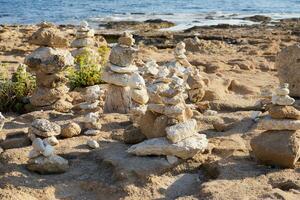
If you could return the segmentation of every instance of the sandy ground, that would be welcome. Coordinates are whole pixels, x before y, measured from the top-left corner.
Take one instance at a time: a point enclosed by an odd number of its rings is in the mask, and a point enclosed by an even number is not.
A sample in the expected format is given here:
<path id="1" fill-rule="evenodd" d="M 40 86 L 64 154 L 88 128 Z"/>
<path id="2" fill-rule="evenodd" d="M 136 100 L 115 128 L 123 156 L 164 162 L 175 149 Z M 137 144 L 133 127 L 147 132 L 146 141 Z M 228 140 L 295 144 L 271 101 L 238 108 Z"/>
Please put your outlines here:
<path id="1" fill-rule="evenodd" d="M 71 120 L 81 120 L 79 115 L 57 113 L 53 111 L 35 112 L 22 115 L 6 114 L 8 121 L 0 134 L 0 140 L 10 140 L 12 145 L 20 144 L 20 148 L 7 148 L 0 156 L 0 199 L 6 200 L 59 199 L 69 200 L 124 199 L 214 199 L 218 200 L 227 199 L 245 200 L 260 199 L 300 199 L 300 164 L 294 169 L 283 169 L 272 166 L 266 166 L 258 164 L 251 152 L 249 142 L 252 137 L 259 133 L 255 128 L 255 123 L 250 118 L 252 111 L 262 109 L 255 104 L 260 98 L 260 89 L 266 87 L 273 88 L 277 86 L 278 80 L 274 66 L 276 55 L 281 49 L 289 45 L 299 42 L 298 22 L 291 21 L 270 27 L 263 26 L 247 27 L 225 27 L 203 28 L 199 27 L 183 32 L 170 33 L 154 31 L 149 33 L 137 30 L 135 36 L 140 45 L 140 50 L 137 56 L 136 63 L 140 66 L 149 59 L 155 59 L 160 65 L 173 60 L 172 48 L 176 42 L 188 38 L 192 38 L 196 35 L 202 40 L 203 46 L 201 51 L 187 53 L 188 59 L 196 68 L 200 69 L 203 77 L 209 80 L 209 88 L 213 93 L 214 97 L 207 97 L 212 109 L 218 110 L 218 115 L 226 121 L 233 122 L 232 128 L 224 132 L 217 132 L 211 125 L 211 116 L 200 114 L 194 116 L 201 130 L 198 132 L 206 134 L 210 141 L 209 150 L 203 154 L 197 154 L 194 158 L 184 161 L 175 166 L 168 163 L 165 157 L 137 157 L 127 154 L 126 150 L 129 146 L 122 141 L 123 132 L 131 123 L 127 115 L 115 114 L 102 114 L 101 119 L 103 126 L 99 135 L 91 137 L 82 135 L 67 139 L 61 139 L 55 151 L 61 156 L 69 160 L 70 168 L 66 173 L 55 175 L 41 175 L 28 171 L 25 166 L 30 148 L 25 139 L 28 126 L 36 118 L 43 117 L 62 125 Z M 7 26 L 0 29 L 0 62 L 6 63 L 12 72 L 19 62 L 23 62 L 24 56 L 37 47 L 27 44 L 27 38 L 37 28 L 33 26 Z M 87 147 L 86 141 L 92 137 L 100 143 L 100 149 L 93 150 Z M 61 27 L 64 31 L 68 32 L 71 40 L 74 36 L 74 27 Z M 107 40 L 114 36 L 102 33 Z"/>

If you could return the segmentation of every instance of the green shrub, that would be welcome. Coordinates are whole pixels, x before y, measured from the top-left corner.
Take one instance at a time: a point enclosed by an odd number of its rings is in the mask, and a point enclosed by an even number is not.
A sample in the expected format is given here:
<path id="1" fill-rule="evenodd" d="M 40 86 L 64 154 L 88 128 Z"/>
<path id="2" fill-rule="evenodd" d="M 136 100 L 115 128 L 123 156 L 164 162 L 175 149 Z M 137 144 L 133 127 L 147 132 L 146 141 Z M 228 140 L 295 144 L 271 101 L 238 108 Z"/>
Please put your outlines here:
<path id="1" fill-rule="evenodd" d="M 79 55 L 75 58 L 76 66 L 77 64 L 77 69 L 73 68 L 74 67 L 69 67 L 67 71 L 67 76 L 69 79 L 71 88 L 93 86 L 91 85 L 100 84 L 101 82 L 101 65 L 97 63 L 96 63 L 93 58 L 92 60 L 88 52 L 83 52 L 83 53 Z"/>
<path id="2" fill-rule="evenodd" d="M 30 74 L 31 73 L 26 72 L 26 70 L 25 66 L 21 65 L 18 68 L 11 78 L 9 78 L 8 74 L 8 70 L 2 64 L 1 68 L 0 79 L 0 111 L 5 112 L 9 111 L 22 112 L 25 104 L 24 99 L 24 97 L 26 97 L 30 95 L 33 91 L 35 89 L 36 85 L 35 77 Z"/>
<path id="3" fill-rule="evenodd" d="M 101 61 L 100 62 L 101 66 L 105 66 L 108 60 L 110 52 L 110 48 L 108 46 L 104 46 L 104 45 L 98 48 L 98 52 L 101 57 Z"/>

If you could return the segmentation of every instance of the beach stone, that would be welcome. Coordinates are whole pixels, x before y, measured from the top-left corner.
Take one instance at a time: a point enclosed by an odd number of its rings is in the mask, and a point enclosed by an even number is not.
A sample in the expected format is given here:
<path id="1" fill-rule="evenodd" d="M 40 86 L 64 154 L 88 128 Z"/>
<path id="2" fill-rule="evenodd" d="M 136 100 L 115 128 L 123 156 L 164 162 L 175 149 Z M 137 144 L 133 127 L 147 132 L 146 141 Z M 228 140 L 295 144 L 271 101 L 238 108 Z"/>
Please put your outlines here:
<path id="1" fill-rule="evenodd" d="M 135 40 L 131 34 L 125 32 L 118 40 L 118 44 L 121 45 L 123 45 L 129 47 L 133 46 L 135 42 Z"/>
<path id="2" fill-rule="evenodd" d="M 97 141 L 93 140 L 88 140 L 87 143 L 88 146 L 94 149 L 99 148 L 99 143 Z"/>
<path id="3" fill-rule="evenodd" d="M 292 106 L 285 106 L 273 105 L 268 109 L 269 115 L 270 113 L 271 118 L 276 119 L 296 119 L 300 120 L 300 111 L 295 108 Z"/>
<path id="4" fill-rule="evenodd" d="M 27 166 L 28 170 L 40 173 L 41 174 L 53 174 L 62 173 L 66 172 L 69 168 L 69 165 L 67 160 L 57 155 L 52 155 L 48 157 L 40 156 L 28 160 Z"/>
<path id="5" fill-rule="evenodd" d="M 57 101 L 62 98 L 62 94 L 66 94 L 69 90 L 68 86 L 62 85 L 59 87 L 54 88 L 50 88 L 40 87 L 36 88 L 33 94 L 29 99 L 31 104 L 38 107 L 47 106 L 49 106 L 53 104 Z"/>
<path id="6" fill-rule="evenodd" d="M 60 99 L 58 100 L 53 104 L 51 105 L 51 109 L 62 113 L 66 113 L 70 112 L 73 107 L 73 104 L 68 101 L 64 99 Z"/>
<path id="7" fill-rule="evenodd" d="M 64 70 L 67 66 L 71 66 L 74 65 L 74 59 L 70 52 L 68 50 L 60 49 L 56 49 L 49 47 L 39 47 L 26 57 L 24 63 L 30 68 L 36 70 L 34 71 L 38 71 L 51 74 Z"/>
<path id="8" fill-rule="evenodd" d="M 74 48 L 90 47 L 93 47 L 95 44 L 95 40 L 92 38 L 80 38 L 79 40 L 79 38 L 75 40 L 71 43 L 71 47 Z"/>
<path id="9" fill-rule="evenodd" d="M 134 72 L 138 70 L 138 68 L 136 66 L 132 65 L 126 67 L 122 67 L 115 65 L 110 65 L 109 67 L 111 71 L 118 73 L 122 73 L 121 74 L 125 73 L 129 73 L 129 74 Z"/>
<path id="10" fill-rule="evenodd" d="M 84 132 L 84 135 L 93 136 L 100 134 L 102 132 L 99 130 L 88 130 Z"/>
<path id="11" fill-rule="evenodd" d="M 296 130 L 300 129 L 300 120 L 282 119 L 275 119 L 265 118 L 258 121 L 257 128 L 261 130 Z"/>
<path id="12" fill-rule="evenodd" d="M 61 132 L 61 136 L 66 138 L 70 138 L 75 136 L 80 135 L 81 131 L 81 128 L 77 123 L 71 122 L 63 126 Z"/>
<path id="13" fill-rule="evenodd" d="M 42 154 L 34 149 L 33 149 L 29 152 L 28 157 L 29 159 L 38 157 L 38 156 Z"/>
<path id="14" fill-rule="evenodd" d="M 297 161 L 300 157 L 300 131 L 266 131 L 253 138 L 250 143 L 254 154 L 257 159 L 261 162 L 268 165 L 277 165 L 283 167 L 294 168 Z"/>
<path id="15" fill-rule="evenodd" d="M 148 139 L 151 138 L 155 138 L 162 137 L 166 136 L 166 132 L 165 130 L 168 125 L 168 119 L 166 116 L 162 115 L 157 115 L 150 111 L 146 111 L 146 113 L 145 114 L 141 116 L 139 124 L 140 130 L 141 128 L 141 133 L 147 137 Z"/>
<path id="16" fill-rule="evenodd" d="M 47 28 L 41 28 L 39 29 L 34 33 L 32 35 L 29 39 L 29 43 L 40 46 L 45 46 L 59 48 L 63 48 L 68 47 L 69 44 L 67 39 L 63 33 L 58 29 L 54 27 L 49 27 Z"/>
<path id="17" fill-rule="evenodd" d="M 46 144 L 45 147 L 45 149 L 42 153 L 43 156 L 48 157 L 52 155 L 53 155 L 54 151 L 54 149 L 50 144 Z"/>
<path id="18" fill-rule="evenodd" d="M 49 121 L 45 119 L 37 119 L 35 120 L 34 120 L 28 130 L 28 134 L 34 134 L 38 136 L 45 137 L 55 136 L 60 134 L 61 133 L 61 129 L 60 126 L 55 123 Z"/>
<path id="19" fill-rule="evenodd" d="M 295 103 L 295 99 L 294 99 L 287 95 L 283 96 L 279 96 L 276 95 L 272 96 L 272 103 L 276 105 L 289 106 L 294 104 Z"/>
<path id="20" fill-rule="evenodd" d="M 195 119 L 191 119 L 184 122 L 179 123 L 172 126 L 167 127 L 166 129 L 167 137 L 172 143 L 176 143 L 194 135 L 197 134 L 197 123 Z"/>
<path id="21" fill-rule="evenodd" d="M 144 105 L 142 104 L 146 104 L 149 100 L 149 97 L 147 91 L 147 89 L 145 88 L 141 89 L 132 89 L 131 92 L 131 96 L 132 100 L 138 103 Z"/>
<path id="22" fill-rule="evenodd" d="M 114 85 L 110 84 L 108 87 L 108 89 L 104 107 L 104 112 L 109 113 L 122 113 L 124 114 L 129 112 L 131 105 L 131 91 L 129 87 L 121 87 Z"/>
<path id="23" fill-rule="evenodd" d="M 294 97 L 300 97 L 300 65 L 299 61 L 300 57 L 300 45 L 296 44 L 291 46 L 287 47 L 280 52 L 277 57 L 276 60 L 275 66 L 278 71 L 278 76 L 281 83 L 289 83 L 290 95 Z"/>
<path id="24" fill-rule="evenodd" d="M 32 143 L 33 149 L 37 152 L 41 152 L 45 151 L 45 146 L 43 140 L 39 138 L 36 138 Z"/>
<path id="25" fill-rule="evenodd" d="M 288 88 L 278 88 L 275 90 L 275 94 L 279 96 L 282 96 L 289 95 L 290 92 Z"/>
<path id="26" fill-rule="evenodd" d="M 125 48 L 119 45 L 112 47 L 110 55 L 109 60 L 112 64 L 120 66 L 127 67 L 131 65 L 133 65 L 132 64 L 134 57 L 135 52 L 136 54 L 136 49 L 135 49 L 131 47 Z"/>
<path id="27" fill-rule="evenodd" d="M 177 143 L 171 143 L 168 139 L 164 137 L 156 138 L 145 140 L 145 141 L 135 145 L 131 146 L 127 151 L 129 153 L 134 154 L 139 156 L 160 155 L 169 155 L 178 157 L 183 159 L 187 159 L 193 157 L 196 153 L 200 152 L 204 152 L 208 145 L 208 140 L 207 140 L 205 135 L 201 134 L 199 134 L 185 139 Z"/>
<path id="28" fill-rule="evenodd" d="M 121 74 L 112 72 L 105 69 L 103 72 L 102 76 L 102 80 L 105 82 L 115 85 L 125 87 L 127 87 L 129 84 L 130 76 L 132 75 L 126 74 Z"/>
<path id="29" fill-rule="evenodd" d="M 166 158 L 168 162 L 168 163 L 172 165 L 177 163 L 179 160 L 176 156 L 171 156 L 167 155 Z"/>
<path id="30" fill-rule="evenodd" d="M 55 136 L 53 136 L 43 139 L 44 144 L 48 144 L 52 146 L 56 146 L 59 142 Z"/>

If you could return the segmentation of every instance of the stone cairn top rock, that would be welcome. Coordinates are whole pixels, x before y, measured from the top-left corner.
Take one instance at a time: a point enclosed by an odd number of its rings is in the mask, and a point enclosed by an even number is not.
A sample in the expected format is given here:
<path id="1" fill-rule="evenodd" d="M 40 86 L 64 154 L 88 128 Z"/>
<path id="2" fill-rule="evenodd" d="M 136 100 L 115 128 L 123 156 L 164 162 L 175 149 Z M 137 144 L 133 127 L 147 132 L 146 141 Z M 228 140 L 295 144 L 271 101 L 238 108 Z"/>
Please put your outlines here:
<path id="1" fill-rule="evenodd" d="M 251 146 L 256 157 L 262 162 L 266 164 L 277 165 L 284 167 L 294 167 L 295 164 L 300 157 L 300 111 L 293 107 L 295 100 L 289 96 L 288 84 L 284 83 L 279 86 L 275 91 L 272 97 L 272 104 L 268 109 L 268 115 L 262 119 L 260 119 L 258 123 L 257 128 L 265 131 L 251 140 Z"/>
<path id="2" fill-rule="evenodd" d="M 35 72 L 36 76 L 36 81 L 37 87 L 30 99 L 31 104 L 35 107 L 43 109 L 54 109 L 61 112 L 68 112 L 72 108 L 72 104 L 66 100 L 70 98 L 67 94 L 69 89 L 65 84 L 67 80 L 64 73 L 63 73 L 66 67 L 74 65 L 74 58 L 68 50 L 61 48 L 65 48 L 69 45 L 63 33 L 53 25 L 50 25 L 44 22 L 40 27 L 32 36 L 29 41 L 31 44 L 35 44 L 41 46 L 35 50 L 25 58 L 25 64 L 29 67 L 31 71 Z"/>
<path id="3" fill-rule="evenodd" d="M 138 72 L 138 68 L 133 64 L 134 56 L 137 50 L 133 47 L 134 43 L 133 35 L 125 32 L 119 39 L 117 45 L 112 48 L 111 53 L 109 59 L 109 63 L 104 70 L 102 77 L 103 81 L 109 83 L 109 87 L 107 93 L 107 97 L 105 102 L 104 111 L 109 112 L 128 113 L 133 104 L 141 105 L 147 103 L 148 97 L 145 82 L 142 76 Z"/>
<path id="4" fill-rule="evenodd" d="M 62 173 L 66 171 L 69 167 L 68 161 L 65 159 L 57 155 L 55 155 L 54 151 L 54 147 L 49 144 L 41 139 L 37 138 L 33 140 L 32 146 L 33 148 L 28 155 L 29 159 L 27 164 L 27 168 L 32 171 L 34 171 L 43 174 L 49 174 Z"/>
<path id="5" fill-rule="evenodd" d="M 154 155 L 158 155 L 175 156 L 184 159 L 190 158 L 199 152 L 203 152 L 207 148 L 208 142 L 205 135 L 197 133 L 197 124 L 195 120 L 191 119 L 192 115 L 192 111 L 185 103 L 184 93 L 186 84 L 184 80 L 173 73 L 166 67 L 161 67 L 153 74 L 155 81 L 148 88 L 150 98 L 147 110 L 140 120 L 139 125 L 141 131 L 148 139 L 148 140 L 132 146 L 128 149 L 128 152 L 139 156 Z M 150 67 L 154 67 L 156 65 L 152 62 Z"/>
<path id="6" fill-rule="evenodd" d="M 192 66 L 187 59 L 186 55 L 184 54 L 186 53 L 185 44 L 184 42 L 179 42 L 176 46 L 176 47 L 174 51 L 176 62 L 177 63 L 185 67 L 189 67 Z"/>

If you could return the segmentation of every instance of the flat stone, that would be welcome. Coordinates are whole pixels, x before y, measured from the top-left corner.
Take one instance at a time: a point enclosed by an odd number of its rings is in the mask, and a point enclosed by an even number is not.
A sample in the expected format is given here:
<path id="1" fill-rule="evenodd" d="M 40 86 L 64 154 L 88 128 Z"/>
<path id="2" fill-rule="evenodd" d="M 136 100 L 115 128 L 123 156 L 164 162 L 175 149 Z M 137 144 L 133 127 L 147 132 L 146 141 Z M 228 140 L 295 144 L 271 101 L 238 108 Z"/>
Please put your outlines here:
<path id="1" fill-rule="evenodd" d="M 274 119 L 267 118 L 259 120 L 258 125 L 257 123 L 257 128 L 261 130 L 299 130 L 300 128 L 300 120 L 281 119 Z"/>
<path id="2" fill-rule="evenodd" d="M 32 122 L 31 127 L 29 127 L 28 133 L 30 134 L 34 134 L 43 137 L 47 137 L 59 135 L 61 133 L 61 129 L 60 126 L 55 123 L 49 121 L 45 119 L 37 119 Z"/>
<path id="3" fill-rule="evenodd" d="M 300 157 L 300 131 L 266 131 L 253 138 L 250 143 L 254 154 L 257 159 L 261 162 L 268 165 L 277 165 L 283 167 L 294 168 L 296 163 Z"/>
<path id="4" fill-rule="evenodd" d="M 120 86 L 124 87 L 129 86 L 129 82 L 131 75 L 129 74 L 121 74 L 112 72 L 106 69 L 103 72 L 102 76 L 102 80 L 105 82 L 119 86 Z"/>
<path id="5" fill-rule="evenodd" d="M 272 103 L 276 105 L 289 106 L 294 104 L 295 103 L 295 99 L 292 98 L 287 95 L 283 96 L 279 96 L 276 95 L 272 96 Z"/>
<path id="6" fill-rule="evenodd" d="M 29 43 L 40 46 L 56 47 L 61 48 L 68 47 L 69 44 L 67 39 L 63 33 L 58 29 L 53 27 L 50 27 L 46 28 L 41 28 L 36 31 L 29 39 Z"/>
<path id="7" fill-rule="evenodd" d="M 100 134 L 102 132 L 99 130 L 88 130 L 84 132 L 84 135 L 93 136 Z"/>
<path id="8" fill-rule="evenodd" d="M 166 129 L 167 137 L 172 143 L 176 143 L 192 136 L 196 134 L 197 134 L 197 123 L 195 119 L 191 119 L 184 122 L 179 123 L 175 125 L 167 127 Z"/>
<path id="9" fill-rule="evenodd" d="M 95 40 L 92 38 L 78 38 L 80 39 L 76 39 L 71 43 L 71 47 L 74 48 L 90 47 L 93 47 L 95 44 Z"/>
<path id="10" fill-rule="evenodd" d="M 40 71 L 42 72 L 51 74 L 56 73 L 65 69 L 66 67 L 75 65 L 74 64 L 74 59 L 70 52 L 68 50 L 60 49 L 56 49 L 49 47 L 39 47 L 26 57 L 24 63 L 30 68 L 36 71 Z"/>
<path id="11" fill-rule="evenodd" d="M 111 71 L 118 73 L 122 73 L 121 74 L 125 73 L 129 73 L 129 74 L 134 72 L 138 70 L 138 69 L 135 65 L 131 65 L 126 67 L 123 67 L 115 65 L 110 65 L 109 67 Z"/>
<path id="12" fill-rule="evenodd" d="M 122 66 L 126 67 L 132 65 L 134 57 L 134 53 L 135 54 L 137 50 L 131 47 L 123 47 L 119 45 L 115 45 L 111 50 L 110 56 L 109 59 L 110 62 L 115 65 Z"/>
<path id="13" fill-rule="evenodd" d="M 193 157 L 196 153 L 201 152 L 202 152 L 207 148 L 208 144 L 208 140 L 207 140 L 205 135 L 201 134 L 199 134 L 185 139 L 177 143 L 173 144 L 166 138 L 165 137 L 159 138 L 150 139 L 138 144 L 132 146 L 126 151 L 129 153 L 134 154 L 139 156 L 158 155 L 168 155 L 175 156 L 180 158 L 185 159 Z"/>
<path id="14" fill-rule="evenodd" d="M 90 38 L 94 37 L 95 33 L 95 30 L 93 29 L 88 29 L 90 30 L 82 31 L 78 30 L 76 33 L 76 39 L 89 38 Z"/>
<path id="15" fill-rule="evenodd" d="M 51 155 L 50 157 L 38 156 L 40 157 L 33 158 L 28 161 L 27 166 L 28 170 L 40 173 L 41 174 L 53 174 L 62 173 L 66 172 L 69 168 L 69 165 L 67 160 L 59 156 L 55 155 Z"/>
<path id="16" fill-rule="evenodd" d="M 270 113 L 271 118 L 276 119 L 296 119 L 300 120 L 300 111 L 295 108 L 292 106 L 285 106 L 273 105 L 268 109 L 269 115 Z"/>

